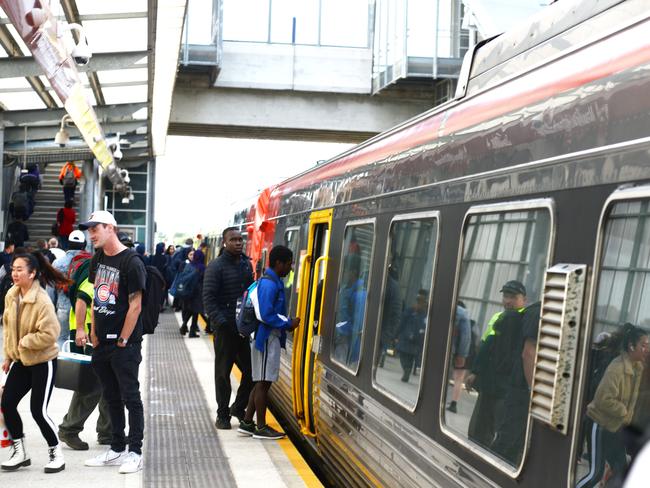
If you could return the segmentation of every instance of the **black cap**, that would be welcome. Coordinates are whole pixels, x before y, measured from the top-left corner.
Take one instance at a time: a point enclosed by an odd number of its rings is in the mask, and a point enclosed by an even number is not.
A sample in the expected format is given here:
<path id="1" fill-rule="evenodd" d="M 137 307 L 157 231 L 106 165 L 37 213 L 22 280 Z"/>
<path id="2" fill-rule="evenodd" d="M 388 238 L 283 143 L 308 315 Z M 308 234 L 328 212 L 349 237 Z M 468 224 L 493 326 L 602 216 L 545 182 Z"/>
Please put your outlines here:
<path id="1" fill-rule="evenodd" d="M 130 236 L 130 235 L 125 232 L 121 231 L 117 233 L 118 240 L 127 247 L 132 248 L 134 247 L 134 244 Z"/>
<path id="2" fill-rule="evenodd" d="M 504 284 L 500 291 L 502 293 L 506 292 L 514 294 L 521 294 L 526 296 L 526 289 L 524 285 L 520 282 L 516 280 L 510 280 Z"/>

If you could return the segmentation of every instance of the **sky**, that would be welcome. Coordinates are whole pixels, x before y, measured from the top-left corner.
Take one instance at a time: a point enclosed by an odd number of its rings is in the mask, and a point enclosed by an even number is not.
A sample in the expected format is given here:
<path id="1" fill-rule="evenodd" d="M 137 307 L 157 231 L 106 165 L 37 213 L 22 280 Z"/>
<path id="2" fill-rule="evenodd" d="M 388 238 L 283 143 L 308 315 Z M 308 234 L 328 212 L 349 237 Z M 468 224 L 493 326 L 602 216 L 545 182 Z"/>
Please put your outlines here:
<path id="1" fill-rule="evenodd" d="M 201 233 L 217 232 L 227 225 L 236 211 L 241 209 L 263 189 L 314 166 L 318 160 L 326 160 L 345 151 L 351 144 L 217 138 L 176 136 L 168 136 L 165 155 L 156 159 L 156 192 L 155 217 L 158 233 L 164 233 L 169 238 L 178 232 L 194 235 Z"/>

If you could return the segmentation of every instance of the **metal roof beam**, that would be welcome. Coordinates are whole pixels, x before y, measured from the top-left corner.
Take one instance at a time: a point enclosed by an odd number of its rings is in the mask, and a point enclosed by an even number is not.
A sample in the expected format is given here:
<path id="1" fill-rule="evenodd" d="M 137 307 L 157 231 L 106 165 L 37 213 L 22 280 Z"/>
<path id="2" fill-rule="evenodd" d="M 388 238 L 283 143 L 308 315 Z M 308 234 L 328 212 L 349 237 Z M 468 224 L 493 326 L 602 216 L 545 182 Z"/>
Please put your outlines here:
<path id="1" fill-rule="evenodd" d="M 80 15 L 79 18 L 82 21 L 113 20 L 133 19 L 138 18 L 145 18 L 149 15 L 146 11 L 144 12 L 122 12 L 112 13 L 96 14 Z M 11 24 L 11 22 L 8 18 L 0 19 L 0 24 Z M 59 20 L 66 20 L 65 16 L 54 16 Z"/>
<path id="2" fill-rule="evenodd" d="M 102 122 L 102 127 L 107 137 L 118 132 L 123 135 L 141 128 L 147 128 L 147 120 L 127 121 L 109 121 Z M 34 141 L 53 140 L 58 129 L 57 126 L 51 125 L 47 126 L 40 126 L 32 127 L 28 126 L 27 135 L 27 142 Z M 17 126 L 13 127 L 5 127 L 4 134 L 5 143 L 9 144 L 14 143 L 21 143 L 21 147 L 25 137 L 24 126 Z M 66 129 L 72 138 L 82 138 L 76 128 L 73 126 Z"/>
<path id="3" fill-rule="evenodd" d="M 21 126 L 25 125 L 32 126 L 59 126 L 62 117 L 67 113 L 63 108 L 50 110 L 30 110 L 8 111 L 2 112 L 3 119 L 5 126 Z M 99 122 L 103 124 L 106 121 L 133 121 L 132 115 L 137 111 L 147 107 L 147 102 L 136 103 L 109 105 L 94 108 Z M 142 119 L 143 124 L 146 124 L 146 120 Z"/>
<path id="4" fill-rule="evenodd" d="M 94 54 L 87 65 L 83 66 L 77 66 L 78 72 L 122 70 L 126 69 L 147 68 L 147 63 L 135 64 L 148 56 L 148 51 L 132 51 L 130 52 L 108 53 L 102 53 Z M 6 78 L 35 76 L 43 74 L 42 68 L 34 61 L 33 57 L 14 57 L 12 58 L 0 58 L 0 78 Z M 0 45 L 2 42 L 2 26 L 0 26 Z"/>
<path id="5" fill-rule="evenodd" d="M 68 23 L 76 23 L 81 25 L 82 22 L 75 0 L 61 0 L 61 6 Z M 106 104 L 96 72 L 92 71 L 88 71 L 87 74 L 96 101 L 98 105 L 104 105 Z M 79 35 L 77 31 L 72 31 L 75 42 L 79 42 Z"/>

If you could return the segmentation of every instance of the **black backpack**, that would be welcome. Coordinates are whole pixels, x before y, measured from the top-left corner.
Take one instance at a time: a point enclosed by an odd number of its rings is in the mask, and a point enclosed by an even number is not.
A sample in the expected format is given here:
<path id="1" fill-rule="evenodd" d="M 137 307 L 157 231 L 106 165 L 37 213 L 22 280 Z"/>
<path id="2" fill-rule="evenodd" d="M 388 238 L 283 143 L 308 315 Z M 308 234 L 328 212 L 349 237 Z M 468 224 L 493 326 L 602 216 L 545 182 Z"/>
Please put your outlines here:
<path id="1" fill-rule="evenodd" d="M 13 205 L 13 212 L 15 216 L 26 216 L 28 208 L 29 203 L 27 193 L 18 191 L 13 193 L 11 200 L 11 202 Z"/>
<path id="2" fill-rule="evenodd" d="M 8 263 L 4 265 L 5 271 L 4 275 L 0 281 L 0 314 L 4 313 L 5 303 L 5 299 L 6 295 L 9 290 L 13 285 L 11 273 L 11 265 Z"/>
<path id="3" fill-rule="evenodd" d="M 153 266 L 146 265 L 144 257 L 132 250 L 131 257 L 138 257 L 145 264 L 146 276 L 146 282 L 142 297 L 142 304 L 140 316 L 143 327 L 143 334 L 153 334 L 158 324 L 158 320 L 163 299 L 166 292 L 166 283 L 164 278 L 158 269 Z M 98 249 L 93 257 L 93 261 L 91 265 L 91 269 L 97 268 L 98 261 L 103 254 L 102 250 Z"/>

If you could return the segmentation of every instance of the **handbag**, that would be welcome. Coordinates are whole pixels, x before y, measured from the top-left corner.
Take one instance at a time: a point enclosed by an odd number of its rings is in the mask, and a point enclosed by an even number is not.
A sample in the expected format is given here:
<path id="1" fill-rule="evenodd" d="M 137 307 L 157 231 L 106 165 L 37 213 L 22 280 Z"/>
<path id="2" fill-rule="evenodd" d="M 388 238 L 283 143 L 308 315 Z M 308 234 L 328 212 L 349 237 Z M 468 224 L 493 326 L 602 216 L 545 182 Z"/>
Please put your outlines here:
<path id="1" fill-rule="evenodd" d="M 12 440 L 4 421 L 4 417 L 2 412 L 0 409 L 0 448 L 8 447 L 12 445 Z M 3 373 L 0 382 L 0 400 L 3 393 L 7 375 Z"/>

